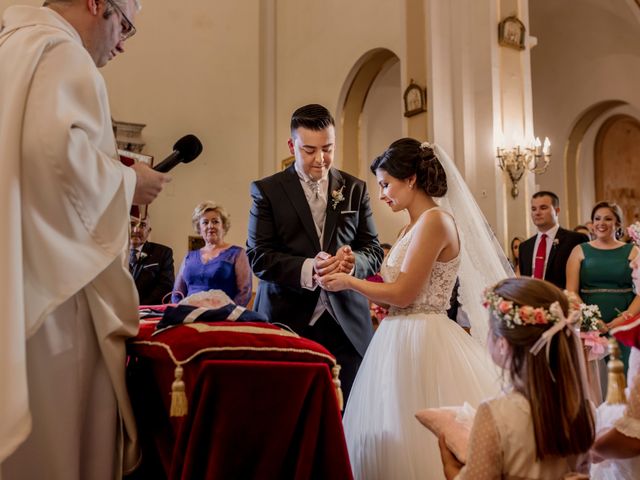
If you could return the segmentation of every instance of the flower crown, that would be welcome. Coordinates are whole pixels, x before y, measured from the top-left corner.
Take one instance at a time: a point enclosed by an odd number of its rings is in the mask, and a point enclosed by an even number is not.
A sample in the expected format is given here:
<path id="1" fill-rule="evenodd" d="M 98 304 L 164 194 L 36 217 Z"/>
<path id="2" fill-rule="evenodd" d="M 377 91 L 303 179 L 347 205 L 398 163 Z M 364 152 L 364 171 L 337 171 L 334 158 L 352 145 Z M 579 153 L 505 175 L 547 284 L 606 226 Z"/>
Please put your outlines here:
<path id="1" fill-rule="evenodd" d="M 509 328 L 515 328 L 515 326 L 532 325 L 541 325 L 555 323 L 561 320 L 564 314 L 559 315 L 557 309 L 554 305 L 561 309 L 559 302 L 555 302 L 547 309 L 541 307 L 523 306 L 519 306 L 512 302 L 501 297 L 491 288 L 487 288 L 484 293 L 483 307 L 487 308 L 491 308 L 494 312 L 505 324 Z M 581 330 L 586 331 L 598 330 L 598 323 L 602 317 L 598 306 L 581 303 L 579 297 L 574 293 L 564 289 L 564 293 L 569 303 L 569 314 L 576 312 L 580 313 L 581 325 Z"/>
<path id="2" fill-rule="evenodd" d="M 496 293 L 492 288 L 487 288 L 484 293 L 483 307 L 493 310 L 494 314 L 504 323 L 507 328 L 515 328 L 516 326 L 533 325 L 542 325 L 556 323 L 563 319 L 565 315 L 558 315 L 557 309 L 555 305 L 559 307 L 559 303 L 555 302 L 548 309 L 541 307 L 534 307 L 526 305 L 520 306 L 516 305 L 513 301 L 507 300 Z"/>
<path id="3" fill-rule="evenodd" d="M 590 348 L 595 348 L 595 344 L 602 344 L 598 341 L 599 335 L 599 328 L 602 322 L 600 310 L 597 305 L 588 305 L 581 303 L 579 298 L 575 293 L 563 290 L 569 303 L 569 315 L 565 316 L 559 302 L 553 302 L 548 309 L 541 307 L 534 307 L 526 305 L 518 306 L 513 301 L 507 300 L 496 293 L 492 287 L 485 290 L 483 304 L 485 308 L 490 308 L 500 321 L 508 328 L 513 329 L 517 326 L 536 325 L 545 325 L 552 324 L 553 326 L 543 332 L 537 342 L 531 347 L 530 352 L 536 354 L 546 347 L 546 354 L 548 360 L 550 343 L 553 336 L 561 331 L 565 331 L 567 335 L 576 334 L 574 326 L 579 325 L 580 331 L 585 333 L 580 333 L 583 343 Z"/>

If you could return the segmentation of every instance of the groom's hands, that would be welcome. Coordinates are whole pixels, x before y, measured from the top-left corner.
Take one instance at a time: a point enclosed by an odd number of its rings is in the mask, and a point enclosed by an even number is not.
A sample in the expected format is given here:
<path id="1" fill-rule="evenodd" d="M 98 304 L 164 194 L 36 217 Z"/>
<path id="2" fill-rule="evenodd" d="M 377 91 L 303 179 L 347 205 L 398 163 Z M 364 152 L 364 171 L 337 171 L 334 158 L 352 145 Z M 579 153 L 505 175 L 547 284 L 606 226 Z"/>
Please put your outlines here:
<path id="1" fill-rule="evenodd" d="M 355 256 L 350 246 L 346 245 L 337 250 L 335 257 L 326 252 L 320 252 L 314 257 L 313 264 L 314 273 L 316 278 L 319 279 L 327 275 L 340 272 L 350 274 L 354 268 L 355 262 Z"/>
<path id="2" fill-rule="evenodd" d="M 355 256 L 350 246 L 347 245 L 342 247 L 337 251 L 335 257 L 325 252 L 318 253 L 314 259 L 314 278 L 321 288 L 331 291 L 343 290 L 348 288 L 348 280 L 355 266 Z"/>
<path id="3" fill-rule="evenodd" d="M 331 274 L 339 268 L 340 262 L 339 258 L 337 256 L 333 256 L 326 252 L 320 251 L 314 258 L 313 263 L 314 277 L 317 279 L 321 278 L 326 275 Z"/>
<path id="4" fill-rule="evenodd" d="M 355 264 L 355 256 L 350 246 L 346 245 L 337 250 L 336 257 L 339 259 L 340 263 L 338 270 L 340 272 L 351 274 L 354 268 Z"/>

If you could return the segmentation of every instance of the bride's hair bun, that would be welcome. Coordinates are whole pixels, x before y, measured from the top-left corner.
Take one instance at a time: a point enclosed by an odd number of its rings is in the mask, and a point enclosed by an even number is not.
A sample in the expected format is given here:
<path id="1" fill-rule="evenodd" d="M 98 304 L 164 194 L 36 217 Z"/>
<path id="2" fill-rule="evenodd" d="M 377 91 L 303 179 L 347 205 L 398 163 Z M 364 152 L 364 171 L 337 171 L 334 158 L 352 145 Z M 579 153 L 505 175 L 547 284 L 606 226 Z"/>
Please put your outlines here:
<path id="1" fill-rule="evenodd" d="M 418 181 L 423 187 L 428 195 L 432 197 L 443 197 L 447 192 L 447 183 L 445 171 L 438 158 L 431 144 L 425 142 L 420 145 L 419 150 L 420 162 L 418 163 L 417 174 Z"/>
<path id="2" fill-rule="evenodd" d="M 445 172 L 435 153 L 433 145 L 426 142 L 422 143 L 412 138 L 403 138 L 392 143 L 385 152 L 372 162 L 371 171 L 375 174 L 377 169 L 382 169 L 395 178 L 404 180 L 416 174 L 416 185 L 420 187 L 431 197 L 443 197 L 447 191 L 447 182 Z"/>

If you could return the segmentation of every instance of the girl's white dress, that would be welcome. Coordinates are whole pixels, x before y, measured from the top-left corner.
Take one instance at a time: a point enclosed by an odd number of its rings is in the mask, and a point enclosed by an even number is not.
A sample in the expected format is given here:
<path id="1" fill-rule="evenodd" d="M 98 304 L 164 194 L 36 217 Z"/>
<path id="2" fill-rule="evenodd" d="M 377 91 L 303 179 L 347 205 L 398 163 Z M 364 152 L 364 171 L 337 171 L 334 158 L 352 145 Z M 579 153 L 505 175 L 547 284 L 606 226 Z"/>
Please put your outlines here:
<path id="1" fill-rule="evenodd" d="M 627 404 L 608 405 L 604 403 L 598 407 L 596 424 L 598 435 L 604 434 L 609 428 L 614 427 L 625 436 L 640 440 L 640 350 L 633 348 L 629 359 Z M 637 480 L 640 476 L 640 455 L 627 459 L 612 459 L 591 465 L 591 478 L 601 480 Z"/>
<path id="2" fill-rule="evenodd" d="M 417 421 L 414 415 L 420 409 L 444 406 L 461 405 L 466 401 L 476 408 L 483 399 L 499 394 L 501 377 L 485 349 L 446 315 L 452 290 L 456 280 L 460 260 L 460 256 L 448 262 L 435 262 L 430 276 L 413 304 L 403 309 L 392 307 L 376 332 L 362 362 L 347 404 L 344 419 L 344 429 L 355 479 L 424 480 L 444 478 L 437 438 Z M 414 231 L 410 229 L 393 247 L 383 265 L 381 273 L 386 282 L 393 282 L 398 276 Z"/>

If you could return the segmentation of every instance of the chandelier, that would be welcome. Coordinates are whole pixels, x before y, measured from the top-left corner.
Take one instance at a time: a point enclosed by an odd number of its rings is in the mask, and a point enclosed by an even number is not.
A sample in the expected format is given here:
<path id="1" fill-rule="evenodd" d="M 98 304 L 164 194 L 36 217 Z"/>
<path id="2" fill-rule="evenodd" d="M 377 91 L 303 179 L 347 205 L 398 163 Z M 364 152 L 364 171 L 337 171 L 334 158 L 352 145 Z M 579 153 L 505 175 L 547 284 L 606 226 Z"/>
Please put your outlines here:
<path id="1" fill-rule="evenodd" d="M 530 141 L 528 145 L 519 145 L 509 148 L 501 146 L 497 147 L 498 166 L 509 176 L 512 185 L 511 192 L 512 197 L 515 198 L 519 195 L 518 183 L 521 179 L 526 171 L 529 171 L 536 174 L 541 174 L 545 172 L 548 166 L 550 159 L 550 141 L 546 136 L 543 144 L 537 136 L 534 141 Z"/>

